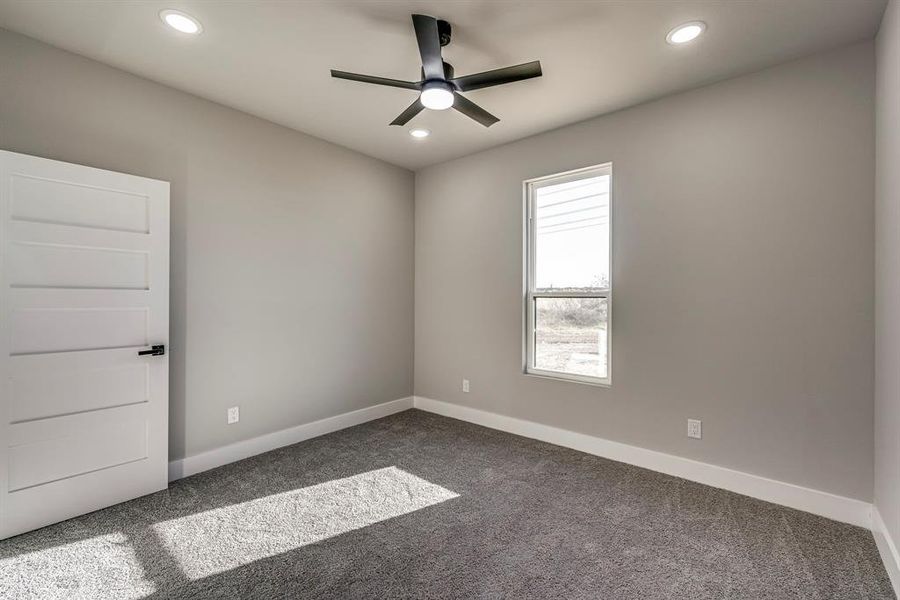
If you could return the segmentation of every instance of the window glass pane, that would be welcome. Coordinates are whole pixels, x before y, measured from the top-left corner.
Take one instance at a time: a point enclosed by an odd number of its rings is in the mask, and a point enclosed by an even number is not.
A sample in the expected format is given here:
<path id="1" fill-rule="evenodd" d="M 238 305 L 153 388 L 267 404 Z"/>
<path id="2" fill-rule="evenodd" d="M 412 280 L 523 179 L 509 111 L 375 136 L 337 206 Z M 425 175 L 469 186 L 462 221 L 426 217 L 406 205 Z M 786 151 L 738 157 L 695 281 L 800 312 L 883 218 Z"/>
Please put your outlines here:
<path id="1" fill-rule="evenodd" d="M 602 175 L 569 182 L 539 187 L 534 190 L 535 248 L 535 291 L 585 290 L 609 287 L 609 190 L 610 176 Z"/>
<path id="2" fill-rule="evenodd" d="M 535 298 L 534 365 L 537 369 L 606 378 L 608 373 L 607 340 L 608 326 L 608 300 L 604 298 Z"/>

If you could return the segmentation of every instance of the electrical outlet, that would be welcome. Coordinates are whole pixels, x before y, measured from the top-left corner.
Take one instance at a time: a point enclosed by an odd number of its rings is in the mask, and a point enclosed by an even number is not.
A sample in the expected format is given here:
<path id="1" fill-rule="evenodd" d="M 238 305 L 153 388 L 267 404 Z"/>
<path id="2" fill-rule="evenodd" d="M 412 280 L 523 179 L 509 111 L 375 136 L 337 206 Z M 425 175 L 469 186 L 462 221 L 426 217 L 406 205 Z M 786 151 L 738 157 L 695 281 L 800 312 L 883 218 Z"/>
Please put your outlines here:
<path id="1" fill-rule="evenodd" d="M 695 419 L 687 419 L 687 436 L 691 438 L 702 439 L 702 421 Z"/>
<path id="2" fill-rule="evenodd" d="M 463 379 L 462 382 L 462 390 L 465 394 L 470 392 L 470 383 L 468 379 Z"/>
<path id="3" fill-rule="evenodd" d="M 239 416 L 239 407 L 235 406 L 228 409 L 227 412 L 227 424 L 233 424 L 238 422 L 240 417 Z"/>

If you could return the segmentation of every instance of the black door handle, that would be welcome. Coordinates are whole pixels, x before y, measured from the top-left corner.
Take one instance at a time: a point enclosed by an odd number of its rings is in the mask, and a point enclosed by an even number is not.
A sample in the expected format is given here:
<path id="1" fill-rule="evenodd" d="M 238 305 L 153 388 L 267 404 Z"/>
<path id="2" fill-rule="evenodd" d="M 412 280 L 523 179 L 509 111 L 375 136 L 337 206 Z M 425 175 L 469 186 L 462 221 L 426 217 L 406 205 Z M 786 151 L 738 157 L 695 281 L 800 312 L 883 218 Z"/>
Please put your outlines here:
<path id="1" fill-rule="evenodd" d="M 154 356 L 160 356 L 165 354 L 165 345 L 153 345 L 150 350 L 143 350 L 138 352 L 139 356 L 147 355 Z"/>

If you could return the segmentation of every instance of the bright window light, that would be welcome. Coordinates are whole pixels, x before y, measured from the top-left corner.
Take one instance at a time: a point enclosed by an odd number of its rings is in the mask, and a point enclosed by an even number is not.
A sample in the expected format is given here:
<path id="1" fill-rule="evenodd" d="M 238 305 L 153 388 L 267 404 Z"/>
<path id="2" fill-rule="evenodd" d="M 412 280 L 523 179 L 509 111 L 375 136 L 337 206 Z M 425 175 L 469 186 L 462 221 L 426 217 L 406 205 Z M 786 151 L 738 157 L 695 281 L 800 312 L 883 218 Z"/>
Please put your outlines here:
<path id="1" fill-rule="evenodd" d="M 456 493 L 392 466 L 285 492 L 252 499 L 242 503 L 226 505 L 153 524 L 153 530 L 188 579 L 197 580 L 312 544 L 441 503 L 459 497 Z"/>
<path id="2" fill-rule="evenodd" d="M 704 32 L 706 28 L 706 24 L 701 21 L 695 21 L 680 25 L 669 32 L 666 37 L 668 43 L 677 45 L 686 43 L 695 39 Z"/>
<path id="3" fill-rule="evenodd" d="M 122 600 L 140 600 L 159 593 L 152 579 L 148 578 L 142 560 L 135 551 L 129 536 L 122 532 L 115 532 L 82 539 L 74 539 L 91 528 L 87 527 L 76 532 L 70 531 L 57 539 L 58 545 L 39 543 L 6 546 L 0 556 L 0 595 L 7 599 L 6 590 L 13 592 L 24 584 L 30 598 L 61 598 L 64 593 L 60 585 L 65 585 L 71 593 L 67 598 L 114 598 Z M 57 538 L 51 535 L 44 539 Z"/>
<path id="4" fill-rule="evenodd" d="M 167 25 L 180 32 L 188 34 L 199 34 L 202 30 L 201 24 L 194 18 L 182 12 L 174 10 L 168 9 L 160 12 L 160 17 Z"/>

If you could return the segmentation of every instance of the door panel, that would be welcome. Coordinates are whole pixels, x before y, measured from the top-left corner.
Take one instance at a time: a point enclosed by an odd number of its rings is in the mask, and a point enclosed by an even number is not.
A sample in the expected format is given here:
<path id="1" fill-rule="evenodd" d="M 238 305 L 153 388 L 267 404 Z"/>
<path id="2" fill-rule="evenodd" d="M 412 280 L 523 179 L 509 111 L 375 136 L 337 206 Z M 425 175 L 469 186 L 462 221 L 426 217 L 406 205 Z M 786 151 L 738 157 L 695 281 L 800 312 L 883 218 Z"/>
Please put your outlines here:
<path id="1" fill-rule="evenodd" d="M 147 433 L 148 421 L 145 407 L 138 405 L 16 424 L 10 426 L 9 465 L 9 492 L 147 458 Z"/>
<path id="2" fill-rule="evenodd" d="M 11 195 L 10 219 L 17 221 L 28 221 L 42 223 L 52 223 L 131 232 L 147 233 L 149 229 L 148 216 L 148 198 L 145 194 L 128 192 L 96 186 L 82 184 L 74 181 L 62 181 L 19 173 L 12 173 L 10 177 Z"/>
<path id="3" fill-rule="evenodd" d="M 115 351 L 86 351 L 73 354 L 15 356 L 10 361 L 10 424 L 150 401 L 150 371 L 148 361 L 136 361 L 132 348 Z"/>
<path id="4" fill-rule="evenodd" d="M 64 289 L 68 288 L 91 289 L 147 289 L 149 273 L 149 253 L 143 252 L 127 251 L 56 244 L 15 242 L 10 245 L 10 285 L 16 288 L 31 287 Z"/>
<path id="5" fill-rule="evenodd" d="M 20 309 L 11 311 L 10 319 L 11 335 L 10 355 L 34 354 L 149 345 L 148 334 L 148 311 L 144 308 L 98 308 L 85 309 L 60 308 Z"/>
<path id="6" fill-rule="evenodd" d="M 0 539 L 167 487 L 168 356 L 137 356 L 147 345 L 168 343 L 168 291 L 169 223 L 168 183 L 0 151 L 0 342 Z"/>

